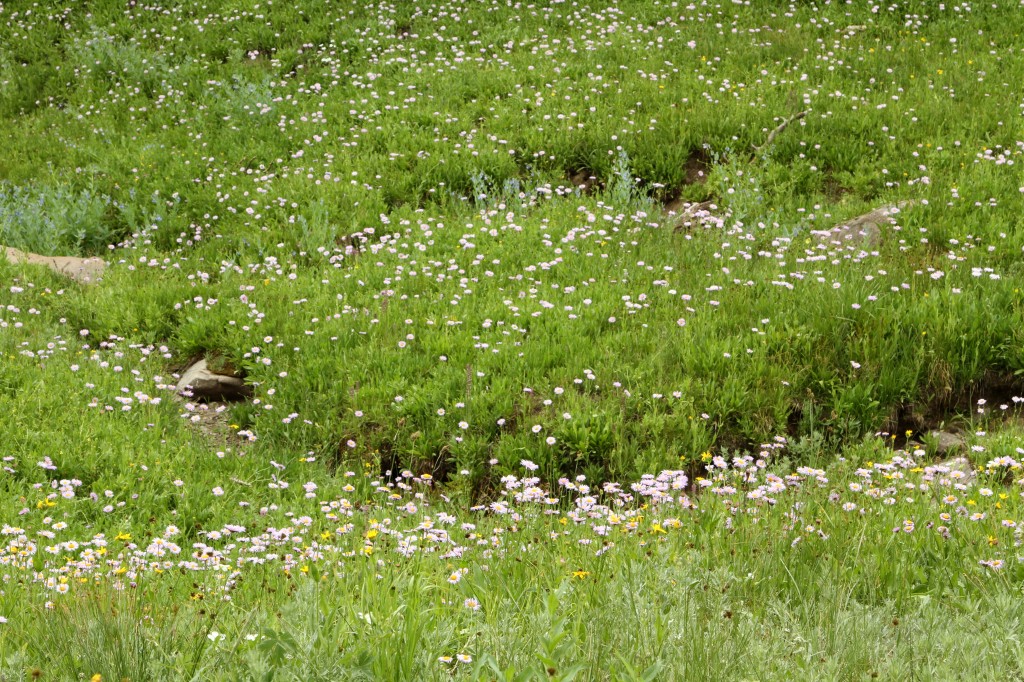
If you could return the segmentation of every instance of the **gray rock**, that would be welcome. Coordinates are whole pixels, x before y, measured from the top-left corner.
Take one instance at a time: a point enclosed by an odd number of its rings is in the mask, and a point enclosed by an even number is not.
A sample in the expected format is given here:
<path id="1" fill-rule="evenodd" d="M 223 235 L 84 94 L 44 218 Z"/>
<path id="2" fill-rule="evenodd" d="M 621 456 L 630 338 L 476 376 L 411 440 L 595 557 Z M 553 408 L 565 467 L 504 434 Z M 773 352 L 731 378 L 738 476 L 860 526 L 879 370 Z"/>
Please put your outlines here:
<path id="1" fill-rule="evenodd" d="M 189 367 L 182 375 L 176 386 L 177 391 L 198 400 L 227 402 L 243 400 L 251 394 L 251 387 L 246 385 L 243 379 L 236 376 L 217 373 L 210 370 L 205 359 L 201 359 Z"/>
<path id="2" fill-rule="evenodd" d="M 925 476 L 930 477 L 947 478 L 955 482 L 965 484 L 971 481 L 975 478 L 975 471 L 970 461 L 965 457 L 957 457 L 925 467 Z"/>
<path id="3" fill-rule="evenodd" d="M 881 240 L 881 226 L 894 224 L 896 221 L 894 217 L 902 211 L 914 205 L 913 201 L 901 201 L 894 205 L 887 205 L 839 224 L 828 230 L 811 232 L 818 237 L 820 243 L 836 246 L 877 246 Z"/>
<path id="4" fill-rule="evenodd" d="M 666 213 L 675 231 L 687 230 L 693 227 L 723 227 L 724 221 L 715 214 L 719 208 L 712 200 L 695 203 L 687 203 L 680 200 L 676 200 L 665 207 Z"/>
<path id="5" fill-rule="evenodd" d="M 948 455 L 966 448 L 966 440 L 962 435 L 941 431 L 930 431 L 927 436 L 926 442 L 934 446 L 936 454 L 940 456 Z"/>
<path id="6" fill-rule="evenodd" d="M 105 261 L 97 257 L 86 258 L 59 256 L 51 257 L 25 252 L 9 247 L 4 247 L 5 255 L 8 262 L 12 264 L 20 264 L 41 265 L 83 284 L 91 284 L 101 280 L 106 266 Z"/>

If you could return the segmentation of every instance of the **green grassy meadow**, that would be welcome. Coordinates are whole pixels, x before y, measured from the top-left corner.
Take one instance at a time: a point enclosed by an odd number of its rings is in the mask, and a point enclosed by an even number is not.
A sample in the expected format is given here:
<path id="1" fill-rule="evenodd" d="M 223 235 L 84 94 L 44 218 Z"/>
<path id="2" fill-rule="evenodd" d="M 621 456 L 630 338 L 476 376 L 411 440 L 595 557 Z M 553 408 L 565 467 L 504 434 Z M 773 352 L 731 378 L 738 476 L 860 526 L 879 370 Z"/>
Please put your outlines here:
<path id="1" fill-rule="evenodd" d="M 238 0 L 162 4 L 153 0 L 0 0 L 0 245 L 47 256 L 98 256 L 108 263 L 102 281 L 86 285 L 40 266 L 0 260 L 0 680 L 1024 680 L 1024 471 L 1024 4 L 1015 1 L 751 2 L 424 0 L 401 2 Z M 244 379 L 252 395 L 226 404 L 178 395 L 178 377 L 197 358 Z M 873 237 L 832 240 L 823 232 L 873 210 L 903 206 Z M 957 435 L 949 451 L 936 432 Z"/>

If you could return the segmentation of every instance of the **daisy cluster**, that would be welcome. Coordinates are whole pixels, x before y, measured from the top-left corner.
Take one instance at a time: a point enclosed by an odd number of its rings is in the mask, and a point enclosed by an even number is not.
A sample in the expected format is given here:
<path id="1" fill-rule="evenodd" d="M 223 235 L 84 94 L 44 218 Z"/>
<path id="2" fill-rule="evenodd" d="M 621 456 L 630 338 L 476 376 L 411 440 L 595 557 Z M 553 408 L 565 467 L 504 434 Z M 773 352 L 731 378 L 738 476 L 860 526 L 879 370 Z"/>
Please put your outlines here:
<path id="1" fill-rule="evenodd" d="M 175 525 L 118 532 L 91 532 L 92 524 L 57 518 L 91 518 L 117 510 L 131 516 L 137 497 L 82 491 L 82 481 L 62 479 L 36 486 L 37 503 L 22 511 L 17 525 L 3 524 L 0 563 L 5 592 L 22 591 L 52 608 L 60 597 L 84 586 L 110 585 L 115 590 L 134 589 L 138 583 L 177 579 L 181 573 L 210 574 L 207 591 L 228 602 L 238 581 L 250 571 L 271 569 L 288 574 L 345 575 L 353 561 L 376 563 L 377 571 L 422 557 L 433 557 L 441 571 L 455 564 L 446 582 L 457 585 L 469 571 L 534 554 L 565 554 L 566 543 L 576 547 L 575 558 L 590 568 L 604 555 L 626 545 L 643 546 L 652 542 L 718 542 L 705 534 L 728 536 L 764 527 L 780 534 L 794 551 L 802 542 L 827 543 L 834 532 L 864 526 L 877 533 L 882 525 L 901 537 L 922 534 L 961 547 L 958 570 L 969 571 L 972 561 L 994 572 L 1023 560 L 1018 554 L 1024 532 L 1018 518 L 1022 498 L 1019 459 L 1024 450 L 993 458 L 975 471 L 964 460 L 942 463 L 929 462 L 924 450 L 896 451 L 888 461 L 853 463 L 842 461 L 823 470 L 803 465 L 788 471 L 781 467 L 786 441 L 780 438 L 753 456 L 700 456 L 702 474 L 691 481 L 684 470 L 667 470 L 624 485 L 611 482 L 591 486 L 583 475 L 545 487 L 528 459 L 520 463 L 525 475 L 505 475 L 489 503 L 462 507 L 435 490 L 431 475 L 403 471 L 390 480 L 364 476 L 365 501 L 350 482 L 343 486 L 349 497 L 323 496 L 313 481 L 301 485 L 304 494 L 259 508 L 241 500 L 229 523 L 187 533 Z M 168 483 L 175 496 L 190 493 L 180 480 Z M 19 474 L 15 458 L 7 457 L 6 474 Z M 465 608 L 481 608 L 475 596 L 464 599 Z M 584 579 L 591 571 L 581 568 L 570 574 Z M 346 472 L 345 479 L 358 480 L 356 472 Z"/>

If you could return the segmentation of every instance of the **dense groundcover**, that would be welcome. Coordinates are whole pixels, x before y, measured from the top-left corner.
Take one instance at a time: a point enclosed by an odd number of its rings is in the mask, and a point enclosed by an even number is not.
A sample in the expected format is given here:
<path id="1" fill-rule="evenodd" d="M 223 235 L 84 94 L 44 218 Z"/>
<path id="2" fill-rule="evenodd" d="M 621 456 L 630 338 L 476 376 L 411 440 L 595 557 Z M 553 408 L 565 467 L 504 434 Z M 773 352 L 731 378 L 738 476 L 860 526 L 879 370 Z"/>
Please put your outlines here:
<path id="1" fill-rule="evenodd" d="M 0 515 L 6 545 L 0 547 L 0 677 L 141 679 L 537 678 L 618 679 L 955 678 L 964 668 L 936 667 L 937 651 L 1000 677 L 1022 674 L 1020 645 L 1006 635 L 1019 617 L 1019 412 L 1024 394 L 1024 179 L 1023 8 L 1012 3 L 738 3 L 247 2 L 0 4 L 0 245 L 47 256 L 99 256 L 108 263 L 101 281 L 84 284 L 35 264 L 0 257 Z M 199 358 L 250 387 L 242 401 L 181 397 L 177 378 Z M 872 222 L 849 222 L 881 208 L 887 215 Z"/>

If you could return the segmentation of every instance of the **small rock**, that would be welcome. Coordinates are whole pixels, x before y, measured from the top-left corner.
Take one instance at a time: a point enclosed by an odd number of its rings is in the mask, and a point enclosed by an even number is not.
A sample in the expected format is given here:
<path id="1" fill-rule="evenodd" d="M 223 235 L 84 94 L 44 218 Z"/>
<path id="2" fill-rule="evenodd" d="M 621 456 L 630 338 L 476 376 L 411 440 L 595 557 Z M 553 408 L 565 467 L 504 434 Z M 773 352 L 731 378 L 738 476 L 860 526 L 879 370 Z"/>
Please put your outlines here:
<path id="1" fill-rule="evenodd" d="M 587 170 L 581 170 L 572 175 L 569 180 L 574 189 L 578 189 L 583 195 L 589 195 L 602 188 L 602 184 L 597 177 L 593 175 Z"/>
<path id="2" fill-rule="evenodd" d="M 51 257 L 25 252 L 6 246 L 5 253 L 7 261 L 12 264 L 26 263 L 32 265 L 41 265 L 83 284 L 90 284 L 100 281 L 106 266 L 106 262 L 97 257 L 87 258 L 60 256 Z"/>
<path id="3" fill-rule="evenodd" d="M 680 200 L 676 200 L 666 205 L 665 209 L 671 221 L 675 231 L 686 230 L 694 226 L 709 227 L 722 227 L 724 223 L 723 219 L 713 213 L 719 208 L 712 200 L 694 203 L 686 203 Z"/>
<path id="4" fill-rule="evenodd" d="M 959 483 L 967 483 L 971 481 L 975 478 L 975 471 L 970 461 L 965 457 L 957 457 L 925 467 L 925 474 L 929 476 L 936 476 L 947 477 Z"/>
<path id="5" fill-rule="evenodd" d="M 243 400 L 251 394 L 251 387 L 246 385 L 243 379 L 236 376 L 216 373 L 210 370 L 205 359 L 201 359 L 186 369 L 176 386 L 176 390 L 180 393 L 190 393 L 193 399 L 209 401 L 222 401 L 226 402 Z"/>
<path id="6" fill-rule="evenodd" d="M 823 231 L 811 231 L 818 236 L 820 242 L 840 246 L 850 245 L 854 243 L 876 246 L 881 242 L 881 226 L 895 224 L 895 216 L 903 210 L 914 205 L 913 201 L 901 201 L 894 205 L 884 206 Z"/>

